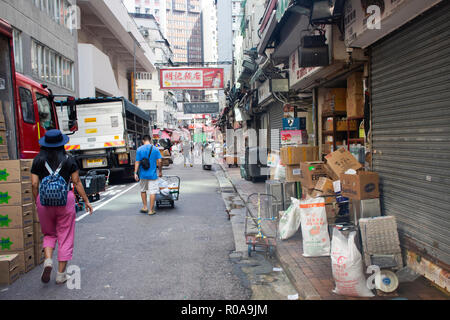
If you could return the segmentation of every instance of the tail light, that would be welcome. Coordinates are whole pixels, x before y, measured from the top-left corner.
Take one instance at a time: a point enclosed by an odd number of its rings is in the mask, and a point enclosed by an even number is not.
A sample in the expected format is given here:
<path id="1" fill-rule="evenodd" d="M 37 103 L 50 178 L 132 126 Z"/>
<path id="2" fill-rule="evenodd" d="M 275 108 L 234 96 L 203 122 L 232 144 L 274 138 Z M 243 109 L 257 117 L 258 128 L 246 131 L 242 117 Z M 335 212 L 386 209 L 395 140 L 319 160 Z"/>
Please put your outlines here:
<path id="1" fill-rule="evenodd" d="M 118 158 L 119 164 L 124 165 L 124 164 L 128 164 L 129 163 L 128 154 L 124 153 L 125 154 L 118 154 Z"/>

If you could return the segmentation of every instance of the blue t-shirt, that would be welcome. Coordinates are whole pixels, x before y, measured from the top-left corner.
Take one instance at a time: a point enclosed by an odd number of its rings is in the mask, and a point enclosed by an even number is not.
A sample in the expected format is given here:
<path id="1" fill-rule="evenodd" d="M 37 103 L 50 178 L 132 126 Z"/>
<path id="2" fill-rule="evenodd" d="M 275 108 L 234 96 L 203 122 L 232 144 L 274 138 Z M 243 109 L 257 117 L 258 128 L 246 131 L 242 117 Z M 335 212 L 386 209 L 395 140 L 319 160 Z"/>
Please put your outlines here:
<path id="1" fill-rule="evenodd" d="M 144 170 L 140 165 L 139 171 L 139 175 L 140 179 L 153 180 L 159 179 L 156 171 L 157 169 L 157 160 L 163 158 L 158 148 L 154 146 L 153 147 L 150 157 L 149 156 L 150 150 L 153 145 L 144 145 L 138 148 L 136 157 L 136 161 L 141 161 L 145 158 L 149 158 L 150 167 L 148 170 Z"/>

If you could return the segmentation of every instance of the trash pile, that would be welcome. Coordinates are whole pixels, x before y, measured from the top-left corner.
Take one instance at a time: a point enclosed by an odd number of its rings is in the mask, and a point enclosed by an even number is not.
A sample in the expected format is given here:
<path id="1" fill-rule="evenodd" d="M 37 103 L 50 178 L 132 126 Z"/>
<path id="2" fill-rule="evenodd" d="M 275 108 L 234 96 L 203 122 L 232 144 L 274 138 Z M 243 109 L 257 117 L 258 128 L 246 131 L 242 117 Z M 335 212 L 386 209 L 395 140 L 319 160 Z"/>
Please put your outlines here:
<path id="1" fill-rule="evenodd" d="M 325 156 L 325 161 L 317 161 L 317 148 L 308 146 L 287 146 L 280 149 L 279 155 L 275 153 L 270 154 L 271 180 L 266 183 L 273 185 L 273 180 L 280 180 L 282 185 L 289 183 L 297 183 L 297 197 L 291 197 L 289 203 L 280 214 L 279 229 L 279 236 L 282 241 L 288 239 L 300 231 L 302 236 L 304 257 L 313 257 L 330 256 L 335 287 L 334 292 L 340 295 L 362 297 L 374 297 L 373 289 L 380 293 L 392 293 L 397 289 L 399 282 L 394 271 L 402 270 L 403 264 L 395 216 L 381 216 L 379 196 L 379 177 L 377 173 L 366 171 L 354 155 L 343 147 Z M 376 273 L 373 281 L 366 281 L 365 269 Z"/>

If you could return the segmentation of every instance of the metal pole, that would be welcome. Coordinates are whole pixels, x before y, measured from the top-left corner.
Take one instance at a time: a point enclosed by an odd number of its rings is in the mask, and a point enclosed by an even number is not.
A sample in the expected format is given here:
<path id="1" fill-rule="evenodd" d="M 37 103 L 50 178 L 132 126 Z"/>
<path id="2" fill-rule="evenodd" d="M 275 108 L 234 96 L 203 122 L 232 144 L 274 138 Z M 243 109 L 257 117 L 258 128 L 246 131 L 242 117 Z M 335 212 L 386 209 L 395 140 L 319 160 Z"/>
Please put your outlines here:
<path id="1" fill-rule="evenodd" d="M 133 103 L 136 104 L 136 96 L 137 92 L 136 87 L 136 67 L 136 42 L 133 38 L 134 47 L 133 48 L 134 67 L 133 76 Z"/>

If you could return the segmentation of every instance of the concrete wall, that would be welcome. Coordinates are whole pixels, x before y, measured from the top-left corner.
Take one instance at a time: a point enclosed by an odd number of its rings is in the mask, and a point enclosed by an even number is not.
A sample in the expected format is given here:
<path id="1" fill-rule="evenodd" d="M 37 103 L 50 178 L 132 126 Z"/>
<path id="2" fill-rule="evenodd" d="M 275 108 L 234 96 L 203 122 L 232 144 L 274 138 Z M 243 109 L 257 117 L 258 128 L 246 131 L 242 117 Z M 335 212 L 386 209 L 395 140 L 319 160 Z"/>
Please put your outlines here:
<path id="1" fill-rule="evenodd" d="M 70 30 L 51 19 L 49 15 L 35 6 L 31 0 L 0 0 L 0 18 L 4 19 L 15 28 L 22 32 L 23 68 L 23 74 L 41 83 L 42 80 L 33 76 L 31 64 L 31 50 L 32 38 L 74 62 L 74 90 L 68 90 L 52 83 L 45 83 L 52 89 L 55 94 L 66 94 L 78 96 L 79 92 L 77 36 L 77 30 L 73 30 L 72 34 Z M 76 0 L 71 0 L 70 3 L 76 4 Z"/>
<path id="2" fill-rule="evenodd" d="M 80 97 L 95 97 L 95 93 L 96 89 L 109 95 L 114 96 L 123 96 L 128 97 L 128 81 L 123 78 L 125 70 L 123 70 L 118 72 L 119 76 L 119 81 L 116 81 L 115 71 L 108 56 L 106 55 L 93 45 L 89 44 L 79 44 L 79 56 L 80 74 L 82 75 L 79 86 L 80 88 Z"/>

